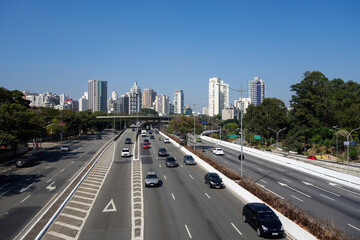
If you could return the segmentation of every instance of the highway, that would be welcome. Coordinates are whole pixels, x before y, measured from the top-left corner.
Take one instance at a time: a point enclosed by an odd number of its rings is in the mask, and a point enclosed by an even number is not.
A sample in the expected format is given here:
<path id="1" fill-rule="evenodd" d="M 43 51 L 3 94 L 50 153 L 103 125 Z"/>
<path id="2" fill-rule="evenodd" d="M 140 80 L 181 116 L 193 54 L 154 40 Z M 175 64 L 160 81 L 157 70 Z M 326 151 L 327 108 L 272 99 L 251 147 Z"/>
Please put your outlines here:
<path id="1" fill-rule="evenodd" d="M 130 190 L 138 188 L 131 180 L 134 175 L 135 166 L 131 172 L 132 163 L 141 163 L 142 175 L 142 180 L 148 171 L 156 171 L 162 182 L 160 187 L 145 188 L 143 183 L 141 205 L 143 209 L 143 224 L 138 224 L 142 228 L 139 232 L 143 233 L 141 239 L 252 239 L 257 238 L 256 232 L 246 223 L 242 223 L 242 212 L 243 202 L 226 189 L 211 189 L 205 184 L 203 179 L 206 172 L 198 166 L 187 166 L 182 163 L 183 153 L 171 143 L 165 143 L 158 140 L 159 135 L 155 135 L 155 139 L 150 140 L 150 149 L 140 149 L 140 160 L 132 160 L 135 158 L 121 158 L 120 154 L 122 147 L 130 147 L 124 141 L 126 137 L 135 138 L 134 133 L 128 128 L 116 142 L 115 152 L 113 146 L 108 148 L 83 183 L 70 201 L 46 233 L 43 239 L 51 239 L 55 237 L 67 239 L 132 239 L 136 228 L 132 219 L 131 212 L 137 211 L 130 197 L 135 194 Z M 161 147 L 165 147 L 171 155 L 176 158 L 179 166 L 174 168 L 165 168 L 165 157 L 158 157 L 157 151 Z M 147 137 L 139 137 L 140 144 Z"/>
<path id="2" fill-rule="evenodd" d="M 95 135 L 91 136 L 84 136 L 79 139 L 64 141 L 70 144 L 73 150 L 69 152 L 60 152 L 60 145 L 52 147 L 38 153 L 38 164 L 27 168 L 16 168 L 14 162 L 0 167 L 0 233 L 3 239 L 13 239 L 23 230 L 25 230 L 27 225 L 48 202 L 62 192 L 79 170 L 83 168 L 92 157 L 104 144 L 107 140 L 111 138 L 111 134 L 106 134 L 102 140 L 95 140 Z"/>
<path id="3" fill-rule="evenodd" d="M 360 239 L 360 191 L 337 183 L 333 183 L 313 175 L 304 173 L 296 170 L 272 163 L 257 157 L 245 154 L 245 159 L 243 162 L 243 175 L 252 179 L 259 185 L 281 198 L 303 209 L 310 215 L 318 219 L 326 220 L 345 230 L 347 234 L 357 239 Z M 239 152 L 222 146 L 216 145 L 205 140 L 201 143 L 197 143 L 197 147 L 206 146 L 205 154 L 220 163 L 240 173 L 241 166 L 238 158 Z M 212 153 L 213 147 L 220 147 L 224 149 L 224 156 L 217 156 Z"/>

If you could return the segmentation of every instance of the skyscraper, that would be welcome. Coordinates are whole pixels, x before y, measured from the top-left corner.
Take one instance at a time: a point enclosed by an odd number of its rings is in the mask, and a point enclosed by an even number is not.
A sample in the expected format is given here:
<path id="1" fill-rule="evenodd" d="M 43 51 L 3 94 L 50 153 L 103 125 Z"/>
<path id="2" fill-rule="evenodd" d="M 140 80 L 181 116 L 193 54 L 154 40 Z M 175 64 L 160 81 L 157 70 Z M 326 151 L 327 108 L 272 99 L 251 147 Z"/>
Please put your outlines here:
<path id="1" fill-rule="evenodd" d="M 183 114 L 184 112 L 184 95 L 183 90 L 176 90 L 174 93 L 174 102 L 173 100 L 174 108 L 174 113 L 177 114 Z"/>
<path id="2" fill-rule="evenodd" d="M 142 103 L 142 108 L 152 108 L 154 107 L 153 104 L 155 100 L 155 98 L 157 94 L 153 89 L 145 89 L 143 90 Z"/>
<path id="3" fill-rule="evenodd" d="M 100 111 L 107 112 L 107 81 L 97 80 L 88 80 L 88 99 L 89 97 L 88 103 L 89 107 L 87 108 L 92 110 L 92 112 Z"/>
<path id="4" fill-rule="evenodd" d="M 258 77 L 255 77 L 254 80 L 249 80 L 249 95 L 251 103 L 252 104 L 253 104 L 256 106 L 262 103 L 266 96 L 265 87 L 265 81 L 264 81 Z"/>
<path id="5" fill-rule="evenodd" d="M 222 110 L 229 105 L 229 84 L 224 83 L 220 78 L 214 77 L 216 78 L 210 78 L 209 81 L 209 100 L 208 115 L 210 116 L 214 116 L 221 113 Z"/>
<path id="6" fill-rule="evenodd" d="M 170 107 L 169 98 L 168 96 L 160 94 L 161 95 L 157 95 L 155 99 L 155 109 L 159 114 L 160 116 L 164 116 L 168 114 L 169 114 Z"/>
<path id="7" fill-rule="evenodd" d="M 130 90 L 129 99 L 129 113 L 131 114 L 142 111 L 141 110 L 141 90 L 139 86 L 138 86 L 136 81 L 135 81 L 133 86 Z"/>

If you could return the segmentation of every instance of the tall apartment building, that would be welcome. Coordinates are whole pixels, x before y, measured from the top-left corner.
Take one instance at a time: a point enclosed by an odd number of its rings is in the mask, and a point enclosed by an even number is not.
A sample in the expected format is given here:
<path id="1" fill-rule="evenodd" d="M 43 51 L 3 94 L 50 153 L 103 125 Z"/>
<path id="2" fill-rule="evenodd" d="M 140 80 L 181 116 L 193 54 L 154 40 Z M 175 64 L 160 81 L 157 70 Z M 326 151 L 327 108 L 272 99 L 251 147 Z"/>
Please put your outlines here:
<path id="1" fill-rule="evenodd" d="M 183 90 L 176 90 L 174 93 L 174 102 L 173 100 L 174 108 L 174 113 L 177 114 L 183 114 L 184 112 L 184 95 Z"/>
<path id="2" fill-rule="evenodd" d="M 136 81 L 135 81 L 133 86 L 130 90 L 129 97 L 129 113 L 131 114 L 142 111 L 141 110 L 141 90 L 139 86 L 138 86 Z"/>
<path id="3" fill-rule="evenodd" d="M 151 109 L 154 107 L 153 104 L 155 100 L 156 95 L 157 97 L 157 92 L 152 89 L 145 89 L 143 90 L 142 101 L 142 108 L 146 108 Z"/>
<path id="4" fill-rule="evenodd" d="M 255 77 L 254 80 L 249 80 L 249 95 L 251 103 L 252 104 L 253 104 L 256 106 L 262 103 L 266 96 L 265 87 L 265 81 L 264 81 L 258 77 Z"/>
<path id="5" fill-rule="evenodd" d="M 170 108 L 169 97 L 165 95 L 159 94 L 161 95 L 157 95 L 155 99 L 155 111 L 157 111 L 161 117 L 162 116 L 169 114 L 170 110 Z"/>
<path id="6" fill-rule="evenodd" d="M 84 94 L 79 100 L 79 111 L 87 111 L 88 109 L 88 92 L 84 92 Z"/>
<path id="7" fill-rule="evenodd" d="M 129 97 L 130 93 L 128 91 L 126 94 L 122 94 L 119 99 L 118 112 L 122 114 L 129 114 Z"/>
<path id="8" fill-rule="evenodd" d="M 113 101 L 117 101 L 118 99 L 118 93 L 115 91 L 112 92 L 112 98 L 111 96 L 112 100 Z"/>
<path id="9" fill-rule="evenodd" d="M 208 115 L 210 116 L 214 116 L 218 114 L 221 114 L 222 110 L 229 105 L 229 84 L 224 83 L 220 78 L 214 77 L 216 78 L 210 78 L 209 81 L 209 100 Z"/>
<path id="10" fill-rule="evenodd" d="M 89 97 L 88 104 L 88 109 L 91 109 L 93 113 L 94 112 L 99 111 L 107 112 L 107 81 L 97 80 L 88 80 L 88 99 Z"/>
<path id="11" fill-rule="evenodd" d="M 234 100 L 234 104 L 235 108 L 236 108 L 240 110 L 244 113 L 246 113 L 246 110 L 251 103 L 250 98 L 241 98 L 238 100 Z"/>

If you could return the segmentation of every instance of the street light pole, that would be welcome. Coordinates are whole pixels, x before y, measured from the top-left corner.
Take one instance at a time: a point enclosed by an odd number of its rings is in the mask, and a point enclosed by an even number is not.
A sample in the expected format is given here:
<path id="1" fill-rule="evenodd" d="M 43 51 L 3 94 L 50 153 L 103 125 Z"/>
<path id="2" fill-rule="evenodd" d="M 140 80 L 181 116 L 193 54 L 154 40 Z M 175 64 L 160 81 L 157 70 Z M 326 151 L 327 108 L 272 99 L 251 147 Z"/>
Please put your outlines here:
<path id="1" fill-rule="evenodd" d="M 268 128 L 268 129 L 274 131 L 276 134 L 276 148 L 278 148 L 279 134 L 280 132 L 287 129 L 287 127 L 284 128 L 277 131 L 269 127 Z"/>
<path id="2" fill-rule="evenodd" d="M 336 156 L 338 159 L 338 141 L 337 130 L 338 126 L 333 126 L 334 130 L 335 128 L 336 142 Z"/>
<path id="3" fill-rule="evenodd" d="M 349 162 L 349 144 L 350 146 L 349 142 L 349 138 L 352 132 L 357 130 L 360 129 L 360 127 L 357 128 L 352 130 L 351 130 L 347 136 L 347 162 Z"/>

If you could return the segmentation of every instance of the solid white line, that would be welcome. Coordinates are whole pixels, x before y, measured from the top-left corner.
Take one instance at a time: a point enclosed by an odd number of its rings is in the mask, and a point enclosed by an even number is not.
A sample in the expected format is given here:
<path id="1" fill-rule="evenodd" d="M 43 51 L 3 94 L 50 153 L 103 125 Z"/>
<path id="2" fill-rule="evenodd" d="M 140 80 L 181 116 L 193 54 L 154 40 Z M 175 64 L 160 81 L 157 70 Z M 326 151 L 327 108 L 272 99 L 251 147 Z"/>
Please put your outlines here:
<path id="1" fill-rule="evenodd" d="M 11 190 L 8 190 L 6 191 L 0 195 L 0 197 L 4 195 Z"/>
<path id="2" fill-rule="evenodd" d="M 21 203 L 22 203 L 30 197 L 32 195 L 28 195 L 26 198 L 21 201 Z"/>
<path id="3" fill-rule="evenodd" d="M 160 169 L 161 167 L 161 165 L 159 164 Z"/>
<path id="4" fill-rule="evenodd" d="M 261 179 L 259 180 L 262 181 L 262 182 L 267 183 L 267 182 Z"/>
<path id="5" fill-rule="evenodd" d="M 171 194 L 174 200 L 175 200 L 175 197 L 173 193 Z"/>
<path id="6" fill-rule="evenodd" d="M 193 175 L 189 175 L 191 179 L 195 179 L 191 176 Z"/>
<path id="7" fill-rule="evenodd" d="M 65 223 L 58 221 L 57 221 L 53 223 L 55 223 L 55 224 L 66 227 L 71 229 L 76 230 L 78 229 L 78 227 L 70 224 Z"/>
<path id="8" fill-rule="evenodd" d="M 257 169 L 261 171 L 266 171 L 264 169 L 258 168 Z"/>
<path id="9" fill-rule="evenodd" d="M 329 199 L 333 201 L 335 201 L 335 200 L 329 197 L 322 194 L 319 195 L 325 198 Z"/>
<path id="10" fill-rule="evenodd" d="M 190 239 L 192 239 L 192 236 L 186 224 L 185 227 L 189 236 Z"/>
<path id="11" fill-rule="evenodd" d="M 60 173 L 64 171 L 66 169 L 62 169 L 60 172 Z"/>
<path id="12" fill-rule="evenodd" d="M 11 183 L 7 183 L 2 186 L 0 188 L 2 188 L 10 184 Z"/>
<path id="13" fill-rule="evenodd" d="M 210 200 L 210 196 L 206 193 L 205 194 Z"/>
<path id="14" fill-rule="evenodd" d="M 45 232 L 48 234 L 62 239 L 69 240 L 74 238 L 68 236 L 67 235 L 52 231 L 48 231 L 50 232 Z"/>
<path id="15" fill-rule="evenodd" d="M 282 178 L 283 180 L 288 182 L 291 183 L 291 181 L 284 178 Z"/>
<path id="16" fill-rule="evenodd" d="M 166 175 L 164 175 L 164 179 L 166 180 Z"/>
<path id="17" fill-rule="evenodd" d="M 84 219 L 84 218 L 69 214 L 61 213 L 58 215 L 62 215 L 62 216 L 74 219 L 83 221 Z"/>
<path id="18" fill-rule="evenodd" d="M 181 167 L 184 167 L 182 166 L 184 165 L 180 164 Z"/>
<path id="19" fill-rule="evenodd" d="M 78 208 L 67 206 L 66 205 L 65 209 L 68 209 L 81 212 L 86 213 L 89 211 Z"/>
<path id="20" fill-rule="evenodd" d="M 48 183 L 53 179 L 48 179 L 50 180 L 46 181 L 46 183 Z"/>
<path id="21" fill-rule="evenodd" d="M 299 198 L 295 197 L 297 196 L 291 195 L 292 197 L 302 202 L 303 202 L 303 200 Z"/>
<path id="22" fill-rule="evenodd" d="M 350 224 L 348 224 L 349 226 L 359 231 L 360 231 L 360 229 Z"/>
<path id="23" fill-rule="evenodd" d="M 240 235 L 242 235 L 242 233 L 237 229 L 239 228 L 235 228 L 237 227 L 232 223 L 231 224 Z"/>

